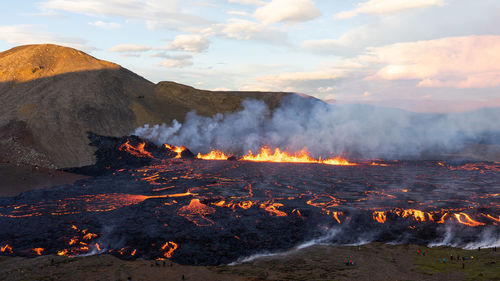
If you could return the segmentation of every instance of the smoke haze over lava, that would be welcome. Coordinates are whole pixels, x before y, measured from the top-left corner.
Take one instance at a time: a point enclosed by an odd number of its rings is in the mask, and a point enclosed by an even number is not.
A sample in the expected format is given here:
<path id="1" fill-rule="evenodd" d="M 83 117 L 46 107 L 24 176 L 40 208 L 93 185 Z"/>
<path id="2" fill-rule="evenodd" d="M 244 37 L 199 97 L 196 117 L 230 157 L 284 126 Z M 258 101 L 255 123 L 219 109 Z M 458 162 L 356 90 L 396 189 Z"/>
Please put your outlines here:
<path id="1" fill-rule="evenodd" d="M 242 155 L 250 150 L 256 152 L 263 146 L 298 151 L 306 147 L 315 157 L 326 157 L 345 154 L 364 159 L 383 158 L 388 159 L 417 158 L 425 155 L 438 160 L 443 154 L 456 152 L 471 142 L 499 142 L 496 138 L 500 131 L 500 109 L 485 109 L 472 112 L 448 114 L 428 114 L 414 113 L 401 110 L 360 105 L 332 105 L 313 99 L 302 98 L 295 96 L 288 96 L 283 99 L 280 106 L 271 112 L 265 103 L 257 100 L 245 100 L 242 104 L 243 108 L 236 112 L 205 117 L 189 112 L 183 124 L 174 120 L 171 125 L 146 125 L 135 130 L 134 134 L 153 141 L 158 144 L 165 143 L 184 145 L 197 152 L 205 153 L 214 148 L 225 152 Z"/>

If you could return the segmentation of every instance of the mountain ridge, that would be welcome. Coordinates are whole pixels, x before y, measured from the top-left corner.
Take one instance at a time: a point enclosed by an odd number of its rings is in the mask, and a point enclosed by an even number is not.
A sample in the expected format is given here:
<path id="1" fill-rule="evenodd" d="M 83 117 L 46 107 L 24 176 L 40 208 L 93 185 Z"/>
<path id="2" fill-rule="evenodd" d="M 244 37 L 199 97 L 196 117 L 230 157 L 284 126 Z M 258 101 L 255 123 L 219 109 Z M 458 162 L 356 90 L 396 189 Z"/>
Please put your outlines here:
<path id="1" fill-rule="evenodd" d="M 263 100 L 272 108 L 277 107 L 283 97 L 293 93 L 275 92 L 215 92 L 196 89 L 192 87 L 168 81 L 155 84 L 117 64 L 98 59 L 78 50 L 51 44 L 18 46 L 0 53 L 0 98 L 4 104 L 0 111 L 0 162 L 16 163 L 55 168 L 75 167 L 89 165 L 95 163 L 94 148 L 88 146 L 87 131 L 102 135 L 118 137 L 129 134 L 136 128 L 145 124 L 170 123 L 174 118 L 182 122 L 187 112 L 195 110 L 200 114 L 206 116 L 238 110 L 243 99 L 252 98 Z"/>

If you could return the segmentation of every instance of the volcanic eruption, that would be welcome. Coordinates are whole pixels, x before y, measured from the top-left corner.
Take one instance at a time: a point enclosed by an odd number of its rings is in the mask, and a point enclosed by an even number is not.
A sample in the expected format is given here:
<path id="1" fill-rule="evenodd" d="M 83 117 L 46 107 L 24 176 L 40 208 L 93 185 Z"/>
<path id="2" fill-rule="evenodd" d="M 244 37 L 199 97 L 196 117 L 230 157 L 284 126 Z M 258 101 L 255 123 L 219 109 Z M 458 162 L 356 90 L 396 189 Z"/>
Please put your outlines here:
<path id="1" fill-rule="evenodd" d="M 8 127 L 24 133 L 33 131 L 32 143 L 40 144 L 40 150 L 62 152 L 48 162 L 61 167 L 76 166 L 63 171 L 89 176 L 72 184 L 28 191 L 17 196 L 0 198 L 0 255 L 34 257 L 42 255 L 78 256 L 107 253 L 123 259 L 167 259 L 188 265 L 214 265 L 227 264 L 255 254 L 284 251 L 305 244 L 323 243 L 354 245 L 371 242 L 412 243 L 423 245 L 451 245 L 465 248 L 499 246 L 500 240 L 500 163 L 468 158 L 459 153 L 471 143 L 494 143 L 500 116 L 498 111 L 490 110 L 448 115 L 428 115 L 356 105 L 338 106 L 290 93 L 276 93 L 272 99 L 257 92 L 234 94 L 201 91 L 169 82 L 153 85 L 117 66 L 99 62 L 106 68 L 74 78 L 89 75 L 93 78 L 112 76 L 113 85 L 129 85 L 112 94 L 112 101 L 124 92 L 123 107 L 114 106 L 111 118 L 103 105 L 98 112 L 90 107 L 81 110 L 125 122 L 122 127 L 110 129 L 112 123 L 74 120 L 78 125 L 78 134 L 72 132 L 66 123 L 58 129 L 65 134 L 65 142 L 57 141 L 44 150 L 52 131 L 42 135 L 36 120 L 14 121 Z M 199 105 L 186 104 L 180 93 L 220 106 L 217 110 Z M 140 99 L 134 94 L 136 84 L 144 84 L 148 90 Z M 33 84 L 8 87 L 9 96 L 19 89 Z M 70 159 L 76 151 L 85 152 L 82 159 Z M 30 115 L 30 107 L 15 114 Z M 14 50 L 0 57 L 4 59 L 20 50 Z M 170 110 L 159 111 L 160 105 L 168 105 Z M 230 107 L 223 101 L 226 97 L 232 102 Z M 96 63 L 94 59 L 86 58 L 87 62 Z"/>

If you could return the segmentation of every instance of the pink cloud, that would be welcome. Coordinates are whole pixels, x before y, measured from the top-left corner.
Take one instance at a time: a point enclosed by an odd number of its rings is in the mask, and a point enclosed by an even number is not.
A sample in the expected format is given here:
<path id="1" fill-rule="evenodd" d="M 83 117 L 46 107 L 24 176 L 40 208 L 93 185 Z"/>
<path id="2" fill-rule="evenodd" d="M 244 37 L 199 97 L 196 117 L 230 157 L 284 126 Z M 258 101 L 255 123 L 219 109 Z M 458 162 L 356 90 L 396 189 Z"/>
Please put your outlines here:
<path id="1" fill-rule="evenodd" d="M 476 88 L 495 87 L 500 85 L 500 36 L 486 36 L 451 37 L 433 40 L 399 43 L 380 47 L 368 48 L 368 55 L 360 57 L 361 60 L 380 66 L 379 70 L 367 80 L 419 80 L 418 87 L 457 88 Z"/>

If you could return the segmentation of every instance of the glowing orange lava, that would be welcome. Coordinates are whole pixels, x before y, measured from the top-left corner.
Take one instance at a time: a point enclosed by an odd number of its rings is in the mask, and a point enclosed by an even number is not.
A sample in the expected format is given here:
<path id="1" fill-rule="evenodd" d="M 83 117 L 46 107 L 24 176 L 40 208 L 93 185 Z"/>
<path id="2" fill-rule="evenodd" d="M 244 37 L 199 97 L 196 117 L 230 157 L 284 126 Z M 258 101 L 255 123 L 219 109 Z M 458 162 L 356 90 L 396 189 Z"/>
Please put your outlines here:
<path id="1" fill-rule="evenodd" d="M 211 150 L 210 153 L 202 155 L 201 153 L 198 153 L 197 157 L 198 159 L 211 160 L 226 160 L 231 156 L 226 155 L 224 152 L 217 150 Z"/>
<path id="2" fill-rule="evenodd" d="M 0 252 L 4 253 L 7 252 L 12 254 L 13 252 L 13 248 L 8 244 L 7 244 L 3 246 L 0 246 Z"/>
<path id="3" fill-rule="evenodd" d="M 199 199 L 192 199 L 188 205 L 184 206 L 179 209 L 178 214 L 182 216 L 199 226 L 204 226 L 213 225 L 214 222 L 205 216 L 210 214 L 215 213 L 215 209 L 206 205 L 201 203 Z"/>
<path id="4" fill-rule="evenodd" d="M 129 153 L 138 157 L 142 157 L 155 158 L 151 155 L 152 154 L 144 149 L 146 144 L 145 142 L 140 143 L 135 147 L 131 145 L 130 144 L 128 139 L 127 141 L 118 148 L 119 150 L 128 152 Z"/>
<path id="5" fill-rule="evenodd" d="M 386 219 L 386 215 L 384 211 L 376 211 L 374 212 L 373 213 L 373 219 L 377 221 L 379 223 L 385 223 Z"/>
<path id="6" fill-rule="evenodd" d="M 473 220 L 468 214 L 464 213 L 456 213 L 454 215 L 457 221 L 462 224 L 473 227 L 478 226 L 485 225 L 484 223 Z"/>
<path id="7" fill-rule="evenodd" d="M 186 150 L 186 147 L 180 146 L 173 146 L 166 143 L 162 145 L 164 146 L 163 147 L 170 150 L 178 154 L 174 157 L 177 158 L 181 158 L 181 156 L 182 152 Z"/>
<path id="8" fill-rule="evenodd" d="M 164 257 L 169 258 L 171 257 L 174 251 L 178 248 L 178 244 L 175 243 L 171 241 L 167 241 L 161 248 L 162 251 L 166 250 L 165 254 L 164 252 Z"/>
<path id="9" fill-rule="evenodd" d="M 338 157 L 327 159 L 315 159 L 309 156 L 308 152 L 305 148 L 298 152 L 294 154 L 289 154 L 287 151 L 283 152 L 277 147 L 272 154 L 270 148 L 265 147 L 261 148 L 259 154 L 254 155 L 250 150 L 247 155 L 245 155 L 240 159 L 242 160 L 260 162 L 276 162 L 299 163 L 315 163 L 331 165 L 357 165 L 353 163 L 350 163 L 345 159 Z"/>
<path id="10" fill-rule="evenodd" d="M 44 248 L 33 248 L 32 250 L 38 255 L 40 256 L 40 254 L 41 256 L 44 250 Z"/>
<path id="11" fill-rule="evenodd" d="M 421 222 L 425 222 L 427 220 L 432 221 L 433 221 L 433 218 L 431 214 L 419 210 L 411 209 L 406 209 L 399 213 L 397 214 L 401 216 L 404 218 L 408 217 L 412 217 L 416 220 Z M 428 218 L 426 219 L 426 214 Z"/>
<path id="12" fill-rule="evenodd" d="M 284 212 L 277 209 L 279 207 L 283 206 L 283 204 L 281 203 L 265 202 L 260 204 L 260 208 L 262 208 L 273 216 L 279 216 L 277 217 L 287 216 L 287 213 Z"/>

